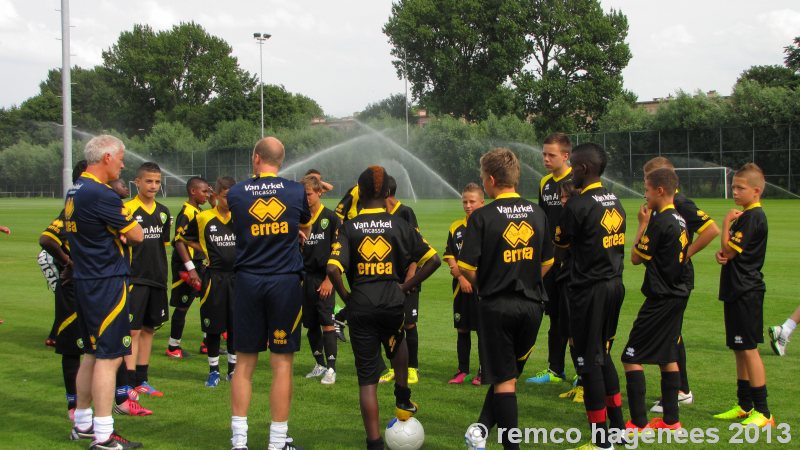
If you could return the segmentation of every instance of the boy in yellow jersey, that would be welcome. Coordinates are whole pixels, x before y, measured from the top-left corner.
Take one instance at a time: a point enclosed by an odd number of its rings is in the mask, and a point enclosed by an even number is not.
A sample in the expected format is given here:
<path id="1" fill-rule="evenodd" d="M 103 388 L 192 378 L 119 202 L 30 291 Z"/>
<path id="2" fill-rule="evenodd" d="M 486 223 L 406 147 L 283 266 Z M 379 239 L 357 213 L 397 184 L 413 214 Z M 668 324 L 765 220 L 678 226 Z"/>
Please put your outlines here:
<path id="1" fill-rule="evenodd" d="M 743 209 L 733 209 L 725 216 L 721 238 L 721 249 L 716 254 L 717 261 L 722 267 L 720 278 L 719 300 L 723 300 L 727 346 L 735 353 L 737 372 L 737 391 L 738 403 L 732 409 L 713 416 L 718 419 L 731 420 L 744 419 L 742 424 L 754 424 L 760 427 L 775 426 L 775 420 L 768 407 L 765 369 L 757 347 L 763 340 L 763 302 L 765 290 L 762 269 L 765 259 L 768 231 L 767 220 L 760 201 L 765 184 L 763 171 L 753 163 L 748 163 L 734 173 L 732 190 L 735 203 Z"/>
<path id="2" fill-rule="evenodd" d="M 471 284 L 462 274 L 457 264 L 459 255 L 463 244 L 467 221 L 474 210 L 476 210 L 484 205 L 484 193 L 480 186 L 475 183 L 467 183 L 462 192 L 462 206 L 466 216 L 453 222 L 450 227 L 445 252 L 443 258 L 450 268 L 450 273 L 453 278 L 453 312 L 454 326 L 457 330 L 457 348 L 458 370 L 448 384 L 462 384 L 470 374 L 471 331 L 477 331 L 478 316 L 477 307 L 478 297 Z M 477 376 L 473 378 L 473 384 L 479 386 L 481 382 L 479 369 Z"/>
<path id="3" fill-rule="evenodd" d="M 224 331 L 228 331 L 227 350 L 228 359 L 227 380 L 231 380 L 236 364 L 236 355 L 233 347 L 234 341 L 233 313 L 234 267 L 236 252 L 235 245 L 236 239 L 233 230 L 227 200 L 228 191 L 236 182 L 232 177 L 221 177 L 217 181 L 215 190 L 217 201 L 215 208 L 198 213 L 188 226 L 185 232 L 177 237 L 176 246 L 186 245 L 205 255 L 208 263 L 203 275 L 200 305 L 201 327 L 206 336 L 206 343 L 208 351 L 209 373 L 205 387 L 216 387 L 220 380 L 219 363 L 221 336 Z"/>
<path id="4" fill-rule="evenodd" d="M 170 213 L 167 207 L 155 200 L 161 186 L 161 169 L 156 163 L 145 162 L 137 170 L 135 181 L 138 191 L 135 198 L 125 203 L 126 210 L 142 227 L 144 234 L 143 244 L 133 247 L 131 255 L 131 283 L 128 294 L 131 320 L 132 354 L 125 358 L 130 380 L 135 380 L 137 393 L 160 397 L 164 394 L 148 384 L 148 374 L 149 362 L 155 330 L 168 320 L 166 246 L 170 245 Z"/>

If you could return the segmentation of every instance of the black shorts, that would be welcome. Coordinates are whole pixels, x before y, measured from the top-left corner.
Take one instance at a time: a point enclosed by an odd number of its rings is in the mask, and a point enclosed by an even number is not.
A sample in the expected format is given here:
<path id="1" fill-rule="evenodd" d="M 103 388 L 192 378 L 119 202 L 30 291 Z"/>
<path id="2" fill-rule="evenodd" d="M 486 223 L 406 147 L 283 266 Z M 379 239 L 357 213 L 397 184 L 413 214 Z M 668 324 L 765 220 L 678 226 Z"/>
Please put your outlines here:
<path id="1" fill-rule="evenodd" d="M 311 328 L 323 326 L 334 326 L 333 318 L 335 302 L 335 291 L 332 291 L 328 298 L 323 300 L 317 291 L 327 275 L 321 274 L 314 274 L 306 273 L 304 277 L 303 286 L 304 295 L 303 314 L 303 326 L 307 328 Z"/>
<path id="2" fill-rule="evenodd" d="M 603 366 L 606 355 L 610 352 L 616 333 L 620 311 L 624 300 L 625 290 L 620 277 L 610 280 L 601 281 L 585 288 L 568 290 L 569 312 L 569 335 L 573 339 L 576 370 L 579 374 L 588 372 L 592 366 Z"/>
<path id="3" fill-rule="evenodd" d="M 234 294 L 234 283 L 235 273 L 229 272 L 208 270 L 204 272 L 203 287 L 201 290 L 203 293 L 200 303 L 201 328 L 203 332 L 213 334 L 220 334 L 232 326 L 234 306 L 233 296 Z"/>
<path id="4" fill-rule="evenodd" d="M 476 331 L 478 328 L 478 299 L 474 292 L 469 294 L 461 292 L 459 283 L 454 279 L 453 288 L 453 320 L 454 328 L 462 330 L 469 330 Z"/>
<path id="5" fill-rule="evenodd" d="M 143 326 L 154 328 L 159 328 L 162 324 L 168 320 L 168 304 L 167 300 L 166 289 L 140 284 L 135 285 L 131 284 L 128 294 L 131 330 L 141 330 Z"/>
<path id="6" fill-rule="evenodd" d="M 661 365 L 676 362 L 678 358 L 678 345 L 684 313 L 687 303 L 685 297 L 671 297 L 673 298 L 655 299 L 646 298 L 642 305 L 635 320 L 626 345 L 623 350 L 621 359 L 623 363 L 632 364 L 657 364 Z"/>
<path id="7" fill-rule="evenodd" d="M 724 302 L 724 315 L 726 334 L 726 345 L 733 350 L 747 350 L 756 349 L 758 345 L 764 342 L 763 335 L 763 307 L 764 291 L 752 291 L 744 294 L 735 302 Z"/>
<path id="8" fill-rule="evenodd" d="M 482 372 L 482 383 L 487 384 L 498 384 L 516 378 L 521 374 L 525 364 L 533 349 L 541 322 L 544 308 L 542 304 L 515 294 L 502 294 L 489 298 L 481 298 L 478 303 L 480 319 L 478 324 L 479 356 Z"/>
<path id="9" fill-rule="evenodd" d="M 302 295 L 301 274 L 289 274 L 269 275 L 238 271 L 235 277 L 234 302 L 234 327 L 236 331 L 235 348 L 236 352 L 253 353 L 262 352 L 268 348 L 275 353 L 294 353 L 300 349 L 301 333 Z"/>
<path id="10" fill-rule="evenodd" d="M 195 299 L 200 297 L 201 294 L 185 282 L 179 278 L 174 278 L 170 295 L 169 306 L 176 307 L 189 308 Z M 199 263 L 196 268 L 199 277 L 203 280 L 204 272 L 204 267 Z"/>
<path id="11" fill-rule="evenodd" d="M 414 289 L 405 296 L 404 307 L 405 321 L 406 325 L 412 324 L 416 324 L 418 321 L 418 316 L 420 293 L 418 289 Z"/>
<path id="12" fill-rule="evenodd" d="M 74 279 L 77 317 L 81 333 L 81 340 L 84 352 L 94 356 L 99 359 L 112 359 L 131 354 L 131 347 L 130 324 L 127 301 L 127 288 L 126 277 L 119 276 L 110 278 L 94 279 Z"/>
<path id="13" fill-rule="evenodd" d="M 402 304 L 391 307 L 369 309 L 348 307 L 348 314 L 349 334 L 353 352 L 359 385 L 361 386 L 377 384 L 380 377 L 386 366 L 381 354 L 381 345 L 387 358 L 391 360 L 405 336 L 404 325 L 404 313 Z M 356 290 L 351 293 L 351 297 L 363 295 Z"/>
<path id="14" fill-rule="evenodd" d="M 80 328 L 77 319 L 75 300 L 74 287 L 73 281 L 64 285 L 59 279 L 56 284 L 55 296 L 56 304 L 56 340 L 55 353 L 65 355 L 79 355 L 83 354 Z"/>

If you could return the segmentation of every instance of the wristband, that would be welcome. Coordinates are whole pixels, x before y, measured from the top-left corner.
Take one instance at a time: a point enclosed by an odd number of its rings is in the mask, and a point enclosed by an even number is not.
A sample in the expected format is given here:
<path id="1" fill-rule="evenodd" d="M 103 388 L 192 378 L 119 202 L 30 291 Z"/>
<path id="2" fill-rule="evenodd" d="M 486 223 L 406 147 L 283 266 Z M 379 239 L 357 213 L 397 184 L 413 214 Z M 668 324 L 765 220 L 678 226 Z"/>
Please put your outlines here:
<path id="1" fill-rule="evenodd" d="M 185 267 L 187 271 L 195 270 L 195 266 L 193 262 L 191 261 L 187 261 L 189 262 L 184 263 L 184 267 Z"/>

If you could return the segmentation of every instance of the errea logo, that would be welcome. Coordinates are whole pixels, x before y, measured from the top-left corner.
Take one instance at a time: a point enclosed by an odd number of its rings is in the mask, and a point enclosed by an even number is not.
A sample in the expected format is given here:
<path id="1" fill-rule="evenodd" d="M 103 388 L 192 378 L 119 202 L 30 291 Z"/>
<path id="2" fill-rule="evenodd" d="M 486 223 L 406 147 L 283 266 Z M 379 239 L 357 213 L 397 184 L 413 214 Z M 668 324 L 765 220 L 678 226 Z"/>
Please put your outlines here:
<path id="1" fill-rule="evenodd" d="M 256 200 L 248 211 L 250 214 L 260 222 L 264 222 L 268 218 L 273 221 L 275 221 L 279 219 L 286 209 L 285 205 L 276 198 L 273 197 L 266 201 L 261 198 Z"/>
<path id="2" fill-rule="evenodd" d="M 364 260 L 367 261 L 375 260 L 380 261 L 384 259 L 392 249 L 391 245 L 385 240 L 383 236 L 379 236 L 374 239 L 368 236 L 360 243 L 358 250 Z"/>
<path id="3" fill-rule="evenodd" d="M 606 230 L 610 234 L 618 232 L 622 225 L 624 221 L 623 216 L 618 212 L 616 208 L 610 210 L 606 210 L 601 220 L 601 224 Z"/>
<path id="4" fill-rule="evenodd" d="M 281 329 L 278 329 L 273 332 L 273 344 L 282 345 L 284 345 L 288 343 L 287 339 L 286 339 L 288 335 L 286 331 Z"/>
<path id="5" fill-rule="evenodd" d="M 513 248 L 515 248 L 521 244 L 525 246 L 528 245 L 529 239 L 534 236 L 534 231 L 528 222 L 522 222 L 518 224 L 510 222 L 504 232 L 503 236 L 507 243 Z"/>

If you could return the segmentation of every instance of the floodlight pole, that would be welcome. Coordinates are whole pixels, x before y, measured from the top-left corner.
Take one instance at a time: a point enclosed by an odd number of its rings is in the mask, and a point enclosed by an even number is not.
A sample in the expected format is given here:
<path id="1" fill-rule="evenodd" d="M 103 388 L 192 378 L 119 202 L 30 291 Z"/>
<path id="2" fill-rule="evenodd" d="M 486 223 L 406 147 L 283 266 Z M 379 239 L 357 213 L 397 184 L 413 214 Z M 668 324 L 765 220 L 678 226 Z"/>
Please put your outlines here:
<path id="1" fill-rule="evenodd" d="M 70 39 L 69 10 L 69 0 L 61 0 L 62 52 L 62 136 L 63 144 L 62 195 L 65 196 L 72 185 L 72 128 L 71 105 Z"/>
<path id="2" fill-rule="evenodd" d="M 406 53 L 404 52 L 403 56 L 404 68 L 405 95 L 404 99 L 405 107 L 406 131 L 406 145 L 409 146 L 409 123 L 408 100 L 408 78 Z"/>
<path id="3" fill-rule="evenodd" d="M 265 33 L 261 33 L 257 32 L 253 34 L 253 38 L 257 40 L 260 48 L 260 99 L 261 133 L 261 137 L 264 138 L 264 95 L 263 72 L 263 46 L 264 42 L 270 38 L 272 34 Z"/>

